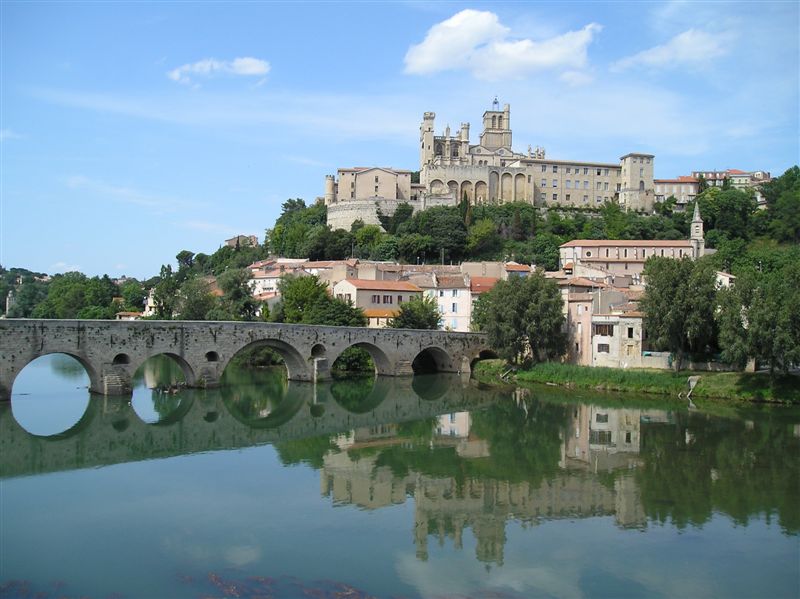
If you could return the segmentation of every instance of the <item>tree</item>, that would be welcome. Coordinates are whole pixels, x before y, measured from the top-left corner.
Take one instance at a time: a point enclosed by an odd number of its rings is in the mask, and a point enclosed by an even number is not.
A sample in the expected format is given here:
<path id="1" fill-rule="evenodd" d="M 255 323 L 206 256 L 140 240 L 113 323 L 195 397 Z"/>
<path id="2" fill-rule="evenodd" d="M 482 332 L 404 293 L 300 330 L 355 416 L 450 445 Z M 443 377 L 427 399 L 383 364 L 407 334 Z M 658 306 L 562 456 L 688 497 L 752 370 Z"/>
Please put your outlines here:
<path id="1" fill-rule="evenodd" d="M 253 321 L 258 310 L 258 303 L 252 296 L 249 284 L 250 272 L 246 269 L 235 269 L 226 272 L 218 278 L 218 284 L 223 293 L 222 304 L 234 320 Z"/>
<path id="2" fill-rule="evenodd" d="M 388 325 L 391 328 L 416 329 L 429 329 L 434 330 L 439 328 L 441 317 L 437 304 L 434 298 L 425 296 L 418 296 L 411 299 L 407 302 L 401 303 L 399 313 L 393 318 L 389 320 Z"/>
<path id="3" fill-rule="evenodd" d="M 129 279 L 120 286 L 120 292 L 123 298 L 125 309 L 131 311 L 141 311 L 144 305 L 145 297 L 147 295 L 141 283 L 134 279 Z"/>
<path id="4" fill-rule="evenodd" d="M 737 278 L 734 287 L 720 292 L 720 309 L 718 315 L 720 344 L 723 359 L 741 367 L 751 358 L 768 366 L 772 375 L 779 371 L 786 373 L 791 365 L 800 363 L 800 312 L 797 308 L 800 303 L 800 264 L 793 262 L 776 271 L 768 272 L 750 271 Z"/>
<path id="5" fill-rule="evenodd" d="M 327 293 L 327 285 L 323 283 L 315 276 L 287 276 L 282 278 L 278 285 L 282 301 L 273 314 L 273 319 L 280 322 L 340 326 L 366 326 L 367 322 L 362 311 L 341 300 L 333 298 Z"/>
<path id="6" fill-rule="evenodd" d="M 492 257 L 499 252 L 502 246 L 502 241 L 496 230 L 496 224 L 490 219 L 483 218 L 477 221 L 469 228 L 468 232 L 466 249 L 468 255 L 474 258 L 481 257 Z"/>
<path id="7" fill-rule="evenodd" d="M 179 283 L 173 272 L 171 265 L 162 265 L 160 273 L 160 279 L 154 289 L 154 298 L 156 317 L 163 319 L 172 319 L 177 310 L 177 295 L 179 288 Z"/>
<path id="8" fill-rule="evenodd" d="M 671 258 L 651 257 L 646 262 L 643 275 L 648 284 L 640 304 L 645 314 L 645 325 L 649 337 L 658 349 L 670 351 L 675 355 L 675 370 L 680 369 L 685 353 L 707 353 L 715 347 L 716 333 L 714 316 L 717 304 L 714 268 L 710 261 L 693 261 L 688 258 L 677 260 Z"/>
<path id="9" fill-rule="evenodd" d="M 515 277 L 505 281 L 500 281 L 488 292 L 481 295 L 476 305 L 474 324 L 488 335 L 490 344 L 504 358 L 515 363 L 530 359 L 537 361 L 558 358 L 566 352 L 567 339 L 564 330 L 563 301 L 557 285 L 554 281 L 545 278 L 541 270 L 523 278 Z"/>
<path id="10" fill-rule="evenodd" d="M 210 286 L 207 281 L 200 277 L 195 277 L 184 282 L 180 289 L 179 300 L 177 306 L 180 320 L 206 320 L 209 314 L 215 306 L 216 300 L 211 291 Z"/>

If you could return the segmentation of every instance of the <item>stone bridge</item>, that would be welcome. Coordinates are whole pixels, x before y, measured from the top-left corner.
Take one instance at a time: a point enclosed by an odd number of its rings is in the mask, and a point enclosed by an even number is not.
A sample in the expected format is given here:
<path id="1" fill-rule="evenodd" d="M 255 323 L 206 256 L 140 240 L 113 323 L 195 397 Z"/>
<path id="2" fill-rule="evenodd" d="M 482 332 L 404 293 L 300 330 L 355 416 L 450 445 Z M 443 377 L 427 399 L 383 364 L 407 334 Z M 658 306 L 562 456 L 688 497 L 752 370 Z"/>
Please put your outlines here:
<path id="1" fill-rule="evenodd" d="M 80 420 L 67 431 L 49 436 L 37 436 L 26 431 L 14 419 L 11 402 L 0 403 L 0 479 L 183 455 L 191 453 L 241 448 L 264 444 L 277 444 L 298 439 L 343 433 L 356 429 L 368 430 L 380 424 L 392 424 L 434 417 L 450 412 L 479 410 L 512 396 L 509 391 L 496 388 L 487 389 L 457 375 L 431 375 L 391 379 L 379 376 L 354 412 L 343 407 L 336 398 L 336 383 L 316 384 L 289 382 L 277 407 L 270 414 L 254 417 L 243 414 L 242 401 L 247 402 L 235 388 L 227 387 L 209 390 L 185 390 L 180 393 L 181 400 L 174 412 L 158 423 L 153 424 L 142 422 L 127 398 L 93 396 Z"/>
<path id="2" fill-rule="evenodd" d="M 290 381 L 316 381 L 330 379 L 330 367 L 341 353 L 351 347 L 363 348 L 371 355 L 378 375 L 393 376 L 411 375 L 420 359 L 435 367 L 435 371 L 468 374 L 474 361 L 489 351 L 486 336 L 478 333 L 459 333 L 427 330 L 383 329 L 266 323 L 195 321 L 127 321 L 4 319 L 0 321 L 0 400 L 9 400 L 15 377 L 27 364 L 41 356 L 54 353 L 68 354 L 78 360 L 88 372 L 91 392 L 107 395 L 128 395 L 131 391 L 131 380 L 138 368 L 150 357 L 163 354 L 172 358 L 181 366 L 188 387 L 216 387 L 228 363 L 240 352 L 261 346 L 269 347 L 283 357 Z"/>

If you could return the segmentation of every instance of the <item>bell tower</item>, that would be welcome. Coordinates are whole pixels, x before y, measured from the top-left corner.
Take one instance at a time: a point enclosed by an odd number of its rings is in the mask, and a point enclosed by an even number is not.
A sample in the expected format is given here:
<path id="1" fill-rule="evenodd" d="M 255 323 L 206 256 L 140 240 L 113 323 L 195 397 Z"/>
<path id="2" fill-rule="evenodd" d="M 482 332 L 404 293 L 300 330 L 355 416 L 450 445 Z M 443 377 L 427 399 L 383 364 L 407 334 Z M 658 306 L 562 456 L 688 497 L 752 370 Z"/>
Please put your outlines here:
<path id="1" fill-rule="evenodd" d="M 705 246 L 703 225 L 703 221 L 700 215 L 699 206 L 699 202 L 695 202 L 694 211 L 690 229 L 690 240 L 693 250 L 693 258 L 698 259 L 704 255 Z"/>

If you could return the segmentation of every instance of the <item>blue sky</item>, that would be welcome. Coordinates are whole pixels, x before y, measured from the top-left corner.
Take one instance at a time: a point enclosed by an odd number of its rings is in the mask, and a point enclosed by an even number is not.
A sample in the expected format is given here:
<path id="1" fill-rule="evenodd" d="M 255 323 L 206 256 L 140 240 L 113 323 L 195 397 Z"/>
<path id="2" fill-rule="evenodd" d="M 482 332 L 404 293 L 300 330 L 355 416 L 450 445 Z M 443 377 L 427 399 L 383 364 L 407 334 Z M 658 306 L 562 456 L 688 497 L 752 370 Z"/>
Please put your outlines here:
<path id="1" fill-rule="evenodd" d="M 262 235 L 274 222 L 285 199 L 298 196 L 308 203 L 323 193 L 324 175 L 346 166 L 373 165 L 417 169 L 419 124 L 423 111 L 436 111 L 436 131 L 470 121 L 473 143 L 478 139 L 481 115 L 495 97 L 510 104 L 515 149 L 544 146 L 550 158 L 613 162 L 633 150 L 654 153 L 657 178 L 675 177 L 695 169 L 763 169 L 778 174 L 799 161 L 798 2 L 705 3 L 704 2 L 430 3 L 137 3 L 3 2 L 0 6 L 0 155 L 1 179 L 0 263 L 52 273 L 75 269 L 91 274 L 151 276 L 182 249 L 210 253 L 235 233 Z"/>

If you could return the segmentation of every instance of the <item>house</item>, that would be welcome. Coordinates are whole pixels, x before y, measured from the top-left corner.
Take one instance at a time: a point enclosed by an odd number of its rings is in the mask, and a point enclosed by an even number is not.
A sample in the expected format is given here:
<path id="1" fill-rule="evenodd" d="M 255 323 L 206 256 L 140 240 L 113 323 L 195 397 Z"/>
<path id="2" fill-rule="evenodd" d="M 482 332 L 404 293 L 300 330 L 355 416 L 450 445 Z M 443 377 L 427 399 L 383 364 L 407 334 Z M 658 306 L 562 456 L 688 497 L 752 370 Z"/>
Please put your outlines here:
<path id="1" fill-rule="evenodd" d="M 368 327 L 377 328 L 387 326 L 388 320 L 399 314 L 399 306 L 415 297 L 422 297 L 422 288 L 408 281 L 380 281 L 360 279 L 344 279 L 336 284 L 333 289 L 333 293 L 336 298 L 346 301 L 363 310 L 368 320 Z"/>

